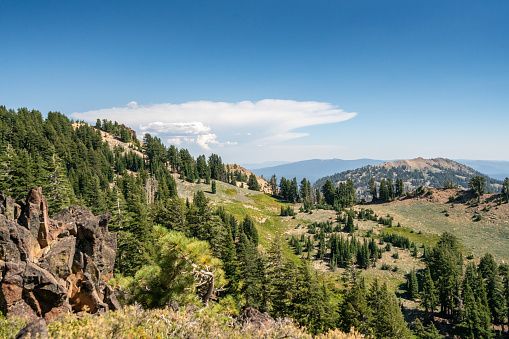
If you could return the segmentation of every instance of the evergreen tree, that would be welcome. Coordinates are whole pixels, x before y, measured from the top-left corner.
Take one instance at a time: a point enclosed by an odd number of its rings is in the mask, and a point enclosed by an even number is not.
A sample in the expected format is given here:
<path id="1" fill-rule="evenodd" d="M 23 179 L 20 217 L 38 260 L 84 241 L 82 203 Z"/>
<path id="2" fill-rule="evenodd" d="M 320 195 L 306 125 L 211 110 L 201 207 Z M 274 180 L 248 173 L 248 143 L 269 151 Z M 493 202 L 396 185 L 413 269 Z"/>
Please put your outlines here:
<path id="1" fill-rule="evenodd" d="M 346 291 L 343 299 L 339 305 L 339 309 L 338 312 L 340 316 L 339 321 L 339 328 L 345 332 L 349 331 L 352 327 L 361 333 L 366 335 L 370 333 L 369 323 L 372 313 L 370 307 L 368 306 L 367 293 L 365 286 L 364 279 L 361 278 L 353 283 L 352 287 Z"/>
<path id="2" fill-rule="evenodd" d="M 251 173 L 248 180 L 247 185 L 248 183 L 248 187 L 250 190 L 259 191 L 260 191 L 261 188 L 256 177 L 253 173 Z"/>
<path id="3" fill-rule="evenodd" d="M 372 197 L 372 200 L 375 201 L 376 201 L 378 197 L 377 194 L 377 189 L 375 179 L 372 177 L 370 180 L 368 188 L 369 192 L 369 193 Z"/>
<path id="4" fill-rule="evenodd" d="M 417 276 L 415 270 L 411 270 L 411 271 L 407 278 L 407 288 L 408 296 L 410 300 L 414 300 L 418 297 L 419 293 L 418 288 L 418 283 Z"/>
<path id="5" fill-rule="evenodd" d="M 250 307 L 257 308 L 263 311 L 267 310 L 264 302 L 264 282 L 265 272 L 263 263 L 258 253 L 256 246 L 253 245 L 246 235 L 242 231 L 237 244 L 237 259 L 241 268 L 241 273 L 243 278 L 243 282 L 241 292 L 243 293 L 245 300 L 245 307 Z"/>
<path id="6" fill-rule="evenodd" d="M 393 183 L 391 178 L 388 178 L 387 183 L 388 193 L 388 197 L 390 201 L 394 200 L 395 198 L 395 193 Z"/>
<path id="7" fill-rule="evenodd" d="M 246 235 L 249 240 L 255 247 L 258 246 L 258 232 L 256 228 L 255 224 L 252 218 L 248 215 L 246 215 L 243 221 L 241 226 L 242 232 Z"/>
<path id="8" fill-rule="evenodd" d="M 322 186 L 321 191 L 323 194 L 324 199 L 327 204 L 333 206 L 335 205 L 336 195 L 336 190 L 335 190 L 333 185 L 332 184 L 328 179 L 325 184 Z"/>
<path id="9" fill-rule="evenodd" d="M 478 197 L 480 200 L 480 196 L 485 193 L 486 187 L 486 178 L 482 176 L 478 175 L 473 177 L 469 180 L 469 187 Z"/>
<path id="10" fill-rule="evenodd" d="M 506 177 L 503 183 L 501 191 L 501 194 L 503 198 L 506 202 L 509 202 L 509 178 L 507 177 Z"/>
<path id="11" fill-rule="evenodd" d="M 134 298 L 143 305 L 147 307 L 161 307 L 172 301 L 186 300 L 196 292 L 198 286 L 215 286 L 222 287 L 225 283 L 220 261 L 213 257 L 207 242 L 187 238 L 180 232 L 169 231 L 162 227 L 155 227 L 155 255 L 150 265 L 143 266 L 136 274 L 133 282 Z M 207 303 L 210 296 L 203 292 L 204 303 Z"/>
<path id="12" fill-rule="evenodd" d="M 421 298 L 421 305 L 425 310 L 425 315 L 427 320 L 433 320 L 434 314 L 435 309 L 438 304 L 438 299 L 436 293 L 436 291 L 429 267 L 427 267 L 424 274 L 422 282 L 422 290 L 420 298 Z"/>
<path id="13" fill-rule="evenodd" d="M 270 179 L 269 185 L 270 185 L 271 192 L 273 195 L 277 195 L 278 193 L 278 187 L 277 178 L 275 174 L 273 174 Z"/>
<path id="14" fill-rule="evenodd" d="M 403 179 L 401 178 L 397 178 L 396 183 L 396 196 L 399 197 L 403 195 L 404 193 L 404 186 Z"/>
<path id="15" fill-rule="evenodd" d="M 355 230 L 355 228 L 352 214 L 349 213 L 347 222 L 345 226 L 345 232 L 350 233 L 348 234 L 353 234 Z"/>
<path id="16" fill-rule="evenodd" d="M 386 180 L 385 179 L 381 179 L 379 190 L 380 200 L 383 200 L 381 201 L 385 202 L 389 201 L 390 196 L 389 195 L 389 191 L 386 184 Z"/>
<path id="17" fill-rule="evenodd" d="M 474 264 L 470 263 L 467 267 L 464 279 L 462 285 L 462 295 L 463 305 L 462 324 L 465 328 L 467 336 L 473 338 L 492 338 L 493 336 L 491 329 L 491 316 L 489 310 L 486 293 L 482 276 L 478 275 Z"/>
<path id="18" fill-rule="evenodd" d="M 296 320 L 301 326 L 305 326 L 313 335 L 325 331 L 333 326 L 332 310 L 326 290 L 324 286 L 320 286 L 317 276 L 312 274 L 313 273 L 307 261 L 304 261 L 298 269 L 297 282 L 292 297 L 292 318 Z"/>
<path id="19" fill-rule="evenodd" d="M 460 278 L 462 271 L 463 258 L 457 238 L 450 234 L 445 232 L 441 237 L 437 244 L 431 251 L 426 261 L 432 275 L 433 280 L 438 291 L 439 300 L 442 314 L 452 315 L 456 303 L 456 299 L 459 295 L 459 290 Z"/>
<path id="20" fill-rule="evenodd" d="M 502 279 L 498 275 L 498 267 L 493 257 L 489 252 L 481 258 L 479 265 L 479 270 L 482 276 L 485 280 L 485 284 L 486 288 L 488 305 L 494 322 L 498 324 L 502 323 L 505 317 L 505 302 L 503 294 Z"/>
<path id="21" fill-rule="evenodd" d="M 432 322 L 431 322 L 426 326 L 424 326 L 422 322 L 417 318 L 414 323 L 415 331 L 414 331 L 417 338 L 422 339 L 442 339 L 443 337 L 436 328 Z"/>
<path id="22" fill-rule="evenodd" d="M 372 316 L 370 319 L 370 326 L 373 332 L 374 338 L 410 338 L 410 332 L 407 327 L 398 301 L 393 293 L 388 292 L 386 283 L 380 286 L 376 278 L 370 289 L 368 300 L 368 304 L 372 312 Z"/>

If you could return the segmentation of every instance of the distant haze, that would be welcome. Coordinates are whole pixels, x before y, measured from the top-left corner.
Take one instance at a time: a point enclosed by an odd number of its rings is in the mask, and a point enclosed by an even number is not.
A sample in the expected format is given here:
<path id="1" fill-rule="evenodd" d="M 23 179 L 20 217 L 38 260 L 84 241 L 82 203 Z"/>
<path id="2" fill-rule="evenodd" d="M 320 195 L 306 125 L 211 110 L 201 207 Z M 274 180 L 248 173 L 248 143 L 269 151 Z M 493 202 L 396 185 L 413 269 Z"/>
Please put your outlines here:
<path id="1" fill-rule="evenodd" d="M 354 169 L 368 165 L 378 165 L 387 162 L 383 160 L 365 159 L 350 160 L 334 159 L 313 159 L 270 167 L 260 168 L 247 168 L 259 176 L 263 175 L 267 181 L 274 174 L 276 174 L 278 181 L 282 177 L 289 179 L 296 177 L 299 183 L 304 177 L 313 184 L 319 178 L 332 174 Z"/>

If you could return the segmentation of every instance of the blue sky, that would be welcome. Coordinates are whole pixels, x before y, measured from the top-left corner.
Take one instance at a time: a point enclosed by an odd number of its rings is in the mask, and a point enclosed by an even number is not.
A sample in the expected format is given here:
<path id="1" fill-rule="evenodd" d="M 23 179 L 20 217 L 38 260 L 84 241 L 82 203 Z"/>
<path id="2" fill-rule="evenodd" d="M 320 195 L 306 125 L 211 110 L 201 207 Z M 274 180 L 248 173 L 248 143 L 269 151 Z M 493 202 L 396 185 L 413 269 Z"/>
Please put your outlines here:
<path id="1" fill-rule="evenodd" d="M 509 19 L 509 1 L 362 1 L 112 1 L 6 1 L 0 2 L 2 17 L 0 65 L 0 104 L 10 108 L 26 107 L 44 112 L 59 111 L 73 118 L 94 122 L 99 117 L 126 123 L 142 134 L 148 132 L 190 150 L 194 155 L 216 153 L 226 162 L 249 163 L 280 160 L 293 161 L 316 158 L 367 158 L 386 159 L 426 157 L 509 160 Z"/>

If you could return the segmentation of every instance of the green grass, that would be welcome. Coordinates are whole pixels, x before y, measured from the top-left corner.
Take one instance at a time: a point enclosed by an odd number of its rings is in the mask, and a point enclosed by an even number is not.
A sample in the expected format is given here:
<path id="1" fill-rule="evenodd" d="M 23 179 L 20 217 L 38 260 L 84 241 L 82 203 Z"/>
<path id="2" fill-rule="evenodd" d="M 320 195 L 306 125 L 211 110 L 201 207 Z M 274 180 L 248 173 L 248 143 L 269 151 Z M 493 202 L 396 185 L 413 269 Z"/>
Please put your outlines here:
<path id="1" fill-rule="evenodd" d="M 224 191 L 226 195 L 234 196 L 238 194 L 237 190 L 233 188 L 226 188 Z"/>
<path id="2" fill-rule="evenodd" d="M 425 234 L 438 236 L 445 232 L 449 232 L 457 237 L 467 252 L 471 252 L 478 257 L 482 256 L 486 253 L 492 253 L 498 261 L 509 261 L 509 226 L 506 220 L 487 220 L 484 218 L 480 221 L 474 221 L 472 218 L 472 212 L 467 205 L 455 204 L 455 208 L 448 208 L 448 204 L 439 204 L 422 201 L 399 205 L 393 204 L 370 205 L 370 206 L 378 215 L 385 215 L 388 213 L 394 217 L 394 224 L 400 223 L 406 228 L 413 230 L 417 234 L 419 230 Z M 448 218 L 442 212 L 445 206 L 449 214 Z M 398 229 L 394 227 L 391 229 Z"/>
<path id="3" fill-rule="evenodd" d="M 435 234 L 421 233 L 422 234 L 417 233 L 411 229 L 406 227 L 384 227 L 381 231 L 385 233 L 401 235 L 407 237 L 411 241 L 417 244 L 422 244 L 427 247 L 436 245 L 439 239 L 439 236 Z"/>

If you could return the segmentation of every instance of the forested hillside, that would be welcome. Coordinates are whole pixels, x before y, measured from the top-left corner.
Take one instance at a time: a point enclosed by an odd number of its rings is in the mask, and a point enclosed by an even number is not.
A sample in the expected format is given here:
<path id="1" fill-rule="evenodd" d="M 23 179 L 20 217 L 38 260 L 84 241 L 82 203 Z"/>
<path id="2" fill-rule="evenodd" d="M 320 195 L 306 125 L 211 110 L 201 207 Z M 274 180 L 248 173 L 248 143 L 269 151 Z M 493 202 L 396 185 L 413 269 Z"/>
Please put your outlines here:
<path id="1" fill-rule="evenodd" d="M 448 159 L 436 158 L 438 159 L 426 159 L 418 158 L 411 160 L 402 160 L 374 166 L 365 166 L 354 170 L 350 170 L 324 177 L 317 180 L 313 186 L 316 188 L 321 188 L 327 180 L 331 181 L 335 186 L 350 179 L 353 181 L 359 195 L 370 199 L 369 187 L 372 177 L 379 186 L 383 178 L 385 180 L 391 179 L 391 181 L 402 180 L 405 192 L 413 190 L 421 186 L 425 188 L 433 188 L 444 187 L 444 182 L 449 182 L 453 186 L 468 188 L 469 181 L 472 177 L 480 175 L 486 178 L 488 191 L 499 192 L 501 188 L 502 182 L 491 178 L 478 172 L 471 168 Z"/>
<path id="2" fill-rule="evenodd" d="M 103 324 L 106 335 L 163 336 L 164 329 L 156 326 L 160 321 L 173 328 L 183 319 L 190 319 L 195 333 L 182 332 L 182 337 L 205 337 L 208 329 L 222 336 L 236 336 L 246 328 L 247 338 L 260 334 L 240 321 L 255 309 L 267 313 L 263 318 L 268 327 L 263 337 L 299 337 L 323 334 L 340 338 L 353 327 L 363 335 L 379 338 L 410 338 L 413 332 L 418 338 L 439 338 L 443 335 L 482 338 L 491 338 L 495 332 L 505 336 L 509 315 L 509 269 L 488 253 L 478 260 L 464 258 L 465 249 L 455 236 L 447 232 L 441 235 L 413 232 L 377 207 L 360 205 L 355 181 L 350 177 L 336 187 L 329 181 L 314 190 L 309 181 L 272 177 L 266 183 L 239 166 L 223 164 L 219 155 L 193 157 L 187 150 L 164 145 L 159 138 L 146 134 L 141 143 L 130 128 L 116 122 L 98 119 L 94 126 L 70 120 L 60 113 L 50 112 L 45 120 L 40 112 L 21 109 L 14 111 L 0 106 L 0 190 L 23 206 L 27 189 L 40 187 L 47 198 L 49 216 L 71 205 L 85 205 L 96 215 L 108 211 L 112 213 L 109 230 L 116 233 L 118 242 L 113 279 L 107 282 L 116 292 L 125 308 L 117 313 L 108 313 L 95 322 L 83 315 L 70 316 L 49 325 L 53 337 L 65 337 L 79 323 L 95 332 L 94 323 Z M 490 199 L 483 197 L 482 177 L 472 177 L 481 180 L 478 190 L 472 185 L 472 204 L 483 205 L 485 210 L 507 207 L 509 199 L 509 178 L 503 184 L 502 193 Z M 368 184 L 381 199 L 394 200 L 404 194 L 401 173 L 394 187 L 389 179 L 382 191 L 370 177 Z M 386 165 L 384 174 L 395 173 L 399 167 Z M 420 197 L 431 193 L 418 190 L 408 195 Z M 305 328 L 298 329 L 280 319 L 288 319 Z M 148 322 L 162 332 L 148 332 Z M 177 191 L 186 189 L 185 199 Z M 139 315 L 146 325 L 134 320 Z M 406 264 L 399 269 L 400 257 Z M 263 188 L 273 195 L 259 193 Z M 6 249 L 0 247 L 1 260 Z"/>

